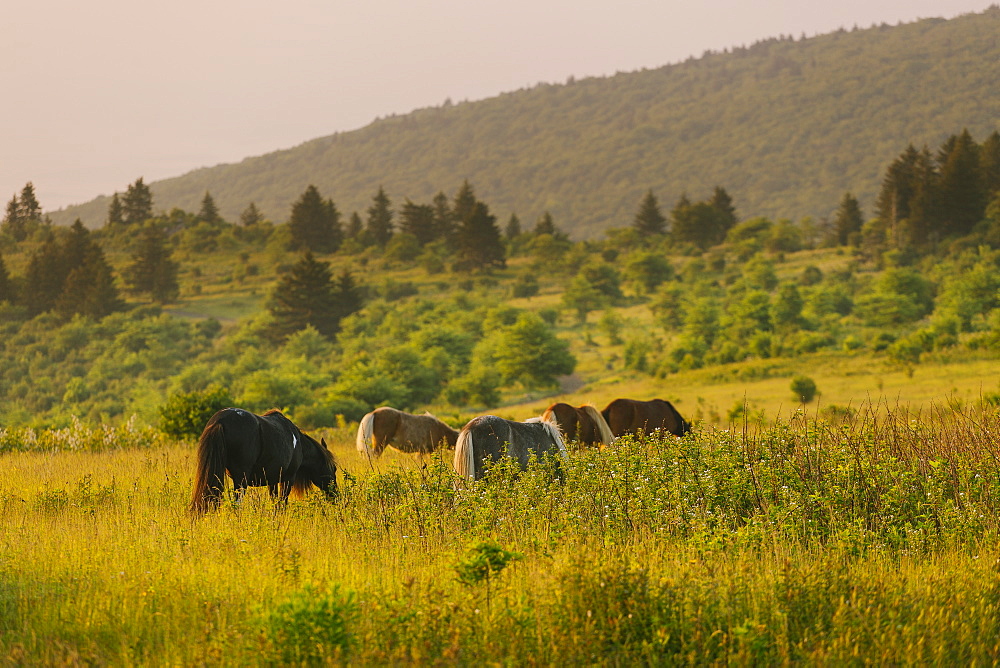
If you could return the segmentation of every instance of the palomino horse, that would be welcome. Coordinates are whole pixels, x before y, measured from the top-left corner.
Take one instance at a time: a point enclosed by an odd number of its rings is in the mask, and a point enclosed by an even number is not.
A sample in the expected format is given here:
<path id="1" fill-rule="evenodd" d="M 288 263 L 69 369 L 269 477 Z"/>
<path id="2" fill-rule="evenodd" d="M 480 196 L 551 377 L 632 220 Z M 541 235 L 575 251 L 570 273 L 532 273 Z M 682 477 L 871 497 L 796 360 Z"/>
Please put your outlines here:
<path id="1" fill-rule="evenodd" d="M 681 437 L 690 431 L 690 424 L 684 420 L 670 402 L 659 399 L 644 401 L 623 398 L 614 400 L 601 412 L 613 434 L 617 437 L 627 433 L 639 431 L 651 432 L 660 429 Z"/>
<path id="2" fill-rule="evenodd" d="M 267 486 L 273 499 L 284 505 L 292 489 L 301 494 L 313 484 L 332 498 L 337 495 L 336 462 L 326 445 L 303 433 L 287 418 L 275 409 L 260 416 L 238 408 L 225 408 L 211 417 L 200 437 L 195 481 L 190 509 L 196 514 L 201 514 L 220 505 L 224 490 L 226 472 L 233 481 L 237 500 L 241 499 L 248 486 Z"/>
<path id="3" fill-rule="evenodd" d="M 515 422 L 491 415 L 475 417 L 463 427 L 457 441 L 454 460 L 454 467 L 458 474 L 470 480 L 480 480 L 488 470 L 490 460 L 496 461 L 505 456 L 516 461 L 522 470 L 526 469 L 532 455 L 540 459 L 547 455 L 556 455 L 562 459 L 567 459 L 567 452 L 558 427 L 554 421 L 544 421 L 540 418 L 532 418 L 525 422 Z"/>
<path id="4" fill-rule="evenodd" d="M 451 447 L 455 446 L 459 432 L 430 414 L 416 415 L 403 412 L 390 407 L 380 407 L 365 415 L 360 422 L 356 439 L 357 450 L 369 456 L 380 456 L 384 449 L 390 446 L 407 453 L 429 454 L 446 443 Z"/>
<path id="5" fill-rule="evenodd" d="M 615 438 L 603 416 L 593 404 L 586 404 L 576 407 L 563 403 L 555 403 L 547 408 L 540 418 L 544 421 L 555 420 L 566 442 L 576 441 L 583 445 L 591 446 L 598 445 L 610 445 Z"/>

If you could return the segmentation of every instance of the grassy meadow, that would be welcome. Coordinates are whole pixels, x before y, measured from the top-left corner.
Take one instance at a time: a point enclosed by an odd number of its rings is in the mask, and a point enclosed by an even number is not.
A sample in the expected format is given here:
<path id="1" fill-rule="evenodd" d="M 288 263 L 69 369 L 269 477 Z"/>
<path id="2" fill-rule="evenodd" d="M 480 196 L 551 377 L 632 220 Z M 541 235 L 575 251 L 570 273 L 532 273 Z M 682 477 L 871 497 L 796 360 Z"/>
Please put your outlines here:
<path id="1" fill-rule="evenodd" d="M 200 520 L 187 514 L 195 444 L 175 441 L 134 423 L 94 428 L 77 423 L 63 430 L 8 429 L 0 433 L 4 464 L 0 469 L 0 660 L 6 664 L 219 665 L 297 664 L 612 665 L 695 663 L 994 663 L 1000 659 L 1000 418 L 995 407 L 955 403 L 916 415 L 894 406 L 860 406 L 856 416 L 834 425 L 797 412 L 766 425 L 747 421 L 728 431 L 704 425 L 686 438 L 626 439 L 603 451 L 575 452 L 558 473 L 545 461 L 520 475 L 501 467 L 485 482 L 457 486 L 447 451 L 425 463 L 390 451 L 378 462 L 366 462 L 353 448 L 353 425 L 321 431 L 346 471 L 339 500 L 331 504 L 315 492 L 277 512 L 265 494 L 251 493 L 240 508 L 228 506 Z"/>

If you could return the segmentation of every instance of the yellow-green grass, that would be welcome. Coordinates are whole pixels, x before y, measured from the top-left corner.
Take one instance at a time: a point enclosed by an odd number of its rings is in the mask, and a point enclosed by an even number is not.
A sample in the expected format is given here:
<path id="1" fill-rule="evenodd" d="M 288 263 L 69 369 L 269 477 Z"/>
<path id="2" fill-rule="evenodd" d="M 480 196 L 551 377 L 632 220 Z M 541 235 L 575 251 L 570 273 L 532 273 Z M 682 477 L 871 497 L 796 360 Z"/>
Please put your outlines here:
<path id="1" fill-rule="evenodd" d="M 744 439 L 711 430 L 686 441 L 627 443 L 613 450 L 575 454 L 562 485 L 540 470 L 457 491 L 441 458 L 422 469 L 414 458 L 391 452 L 370 465 L 354 448 L 349 427 L 321 432 L 352 476 L 340 501 L 331 504 L 313 493 L 278 513 L 265 494 L 253 493 L 242 504 L 196 519 L 186 513 L 194 465 L 192 442 L 100 451 L 8 452 L 0 458 L 0 658 L 12 664 L 252 665 L 326 661 L 356 665 L 419 664 L 657 664 L 681 662 L 988 663 L 999 659 L 1000 597 L 996 464 L 979 457 L 997 446 L 997 415 L 926 415 L 918 430 L 880 429 L 864 424 L 818 436 L 789 423 Z M 477 585 L 458 582 L 456 567 L 470 562 L 484 539 L 521 555 Z M 823 518 L 824 514 L 804 514 L 796 486 L 809 477 L 818 486 L 812 503 L 850 510 L 855 519 L 830 512 L 826 534 L 805 530 L 787 517 Z M 913 498 L 892 485 L 915 474 L 926 491 L 924 518 L 900 519 Z M 817 452 L 832 466 L 824 475 L 837 479 L 841 467 L 857 467 L 843 478 L 870 489 L 868 495 L 808 476 Z M 740 463 L 748 453 L 764 498 L 745 497 L 746 511 L 726 515 L 753 478 Z M 341 644 L 326 622 L 339 611 L 351 640 Z M 835 500 L 840 492 L 874 506 L 869 511 Z M 912 424 L 903 414 L 896 426 Z"/>

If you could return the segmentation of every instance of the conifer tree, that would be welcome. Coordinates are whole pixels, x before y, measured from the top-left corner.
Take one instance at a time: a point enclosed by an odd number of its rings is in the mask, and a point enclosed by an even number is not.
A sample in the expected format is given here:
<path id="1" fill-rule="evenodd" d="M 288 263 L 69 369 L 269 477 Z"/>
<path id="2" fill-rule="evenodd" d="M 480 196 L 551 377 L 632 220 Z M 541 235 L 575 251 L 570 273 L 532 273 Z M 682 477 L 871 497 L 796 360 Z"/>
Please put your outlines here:
<path id="1" fill-rule="evenodd" d="M 720 241 L 724 239 L 725 235 L 736 223 L 738 219 L 734 205 L 731 197 L 725 189 L 717 185 L 714 189 L 713 196 L 709 202 L 720 214 L 719 220 L 722 225 L 722 233 Z"/>
<path id="2" fill-rule="evenodd" d="M 41 246 L 31 256 L 25 274 L 21 300 L 28 313 L 33 316 L 51 310 L 55 305 L 63 289 L 68 270 L 65 263 L 63 250 L 58 246 L 53 234 L 49 233 Z"/>
<path id="3" fill-rule="evenodd" d="M 332 200 L 324 200 L 315 185 L 309 185 L 294 205 L 288 223 L 292 238 L 293 249 L 309 250 L 320 252 L 332 252 L 339 248 L 343 234 L 340 221 L 340 215 Z"/>
<path id="4" fill-rule="evenodd" d="M 252 200 L 241 214 L 240 217 L 240 223 L 245 227 L 250 227 L 263 222 L 263 216 L 254 202 Z"/>
<path id="5" fill-rule="evenodd" d="M 864 221 L 861 209 L 857 199 L 851 193 L 845 192 L 835 215 L 834 225 L 836 229 L 838 245 L 858 245 L 860 232 Z"/>
<path id="6" fill-rule="evenodd" d="M 121 225 L 124 223 L 124 209 L 118 194 L 119 193 L 115 192 L 109 205 L 106 224 L 110 226 Z"/>
<path id="7" fill-rule="evenodd" d="M 344 268 L 334 281 L 333 294 L 338 331 L 340 320 L 360 310 L 364 302 L 363 292 L 350 270 Z"/>
<path id="8" fill-rule="evenodd" d="M 201 203 L 201 207 L 198 214 L 198 218 L 204 222 L 213 223 L 222 221 L 218 208 L 213 199 L 210 193 L 206 191 Z"/>
<path id="9" fill-rule="evenodd" d="M 407 198 L 400 212 L 400 230 L 414 236 L 420 245 L 425 245 L 433 241 L 436 237 L 435 214 L 433 206 L 415 204 Z"/>
<path id="10" fill-rule="evenodd" d="M 27 221 L 41 221 L 42 213 L 41 207 L 36 197 L 33 183 L 29 182 L 22 188 L 19 209 L 22 220 Z"/>
<path id="11" fill-rule="evenodd" d="M 980 165 L 984 190 L 988 201 L 1000 191 L 1000 131 L 995 131 L 981 144 L 980 157 Z"/>
<path id="12" fill-rule="evenodd" d="M 110 266 L 107 262 L 101 248 L 94 240 L 80 219 L 77 219 L 65 237 L 62 246 L 63 265 L 67 273 L 61 292 L 54 305 L 57 310 L 67 317 L 77 313 L 98 319 L 122 308 Z"/>
<path id="13" fill-rule="evenodd" d="M 2 231 L 18 242 L 23 241 L 27 236 L 27 227 L 24 220 L 21 215 L 20 203 L 16 193 L 7 204 L 2 226 Z"/>
<path id="14" fill-rule="evenodd" d="M 488 205 L 477 200 L 471 209 L 465 208 L 467 212 L 463 218 L 459 218 L 456 234 L 456 269 L 485 269 L 506 266 L 505 248 L 502 242 L 500 230 L 493 215 L 489 213 Z"/>
<path id="15" fill-rule="evenodd" d="M 357 211 L 353 211 L 345 233 L 346 238 L 358 239 L 363 235 L 364 229 L 363 221 Z"/>
<path id="16" fill-rule="evenodd" d="M 13 285 L 4 261 L 2 255 L 0 255 L 0 303 L 6 302 L 13 303 L 17 300 L 14 292 Z"/>
<path id="17" fill-rule="evenodd" d="M 947 141 L 939 153 L 940 172 L 938 201 L 946 228 L 945 233 L 949 235 L 964 235 L 971 231 L 974 225 L 982 219 L 986 203 L 986 199 L 979 162 L 979 147 L 966 129 L 960 135 L 954 136 Z"/>
<path id="18" fill-rule="evenodd" d="M 380 184 L 378 191 L 373 197 L 372 204 L 367 211 L 368 215 L 365 235 L 369 244 L 383 248 L 387 245 L 393 234 L 393 213 L 390 200 Z"/>
<path id="19" fill-rule="evenodd" d="M 278 340 L 282 340 L 311 324 L 321 335 L 332 337 L 339 330 L 340 314 L 334 293 L 334 287 L 328 262 L 318 261 L 308 250 L 300 260 L 286 272 L 280 275 L 278 282 L 268 301 L 267 307 L 274 319 L 272 333 Z"/>
<path id="20" fill-rule="evenodd" d="M 129 185 L 122 199 L 122 206 L 123 222 L 128 225 L 140 224 L 152 217 L 153 205 L 153 200 L 151 191 L 140 176 L 134 183 Z"/>
<path id="21" fill-rule="evenodd" d="M 558 233 L 551 214 L 546 210 L 536 223 L 533 233 L 537 236 L 544 234 L 554 236 Z"/>
<path id="22" fill-rule="evenodd" d="M 453 237 L 454 233 L 454 218 L 447 195 L 443 191 L 439 191 L 437 195 L 433 198 L 432 205 L 434 209 L 435 229 L 436 227 L 435 239 L 445 239 L 450 241 Z"/>
<path id="23" fill-rule="evenodd" d="M 639 208 L 635 216 L 633 225 L 639 234 L 643 236 L 661 235 L 666 233 L 666 219 L 662 214 L 657 199 L 650 189 L 641 201 Z"/>
<path id="24" fill-rule="evenodd" d="M 468 220 L 473 213 L 475 207 L 478 201 L 475 196 L 473 188 L 469 182 L 465 180 L 457 192 L 454 198 L 451 210 L 451 218 L 456 224 L 460 226 L 463 220 Z"/>
<path id="25" fill-rule="evenodd" d="M 180 293 L 177 278 L 178 264 L 171 259 L 171 253 L 167 246 L 167 238 L 163 231 L 155 224 L 147 224 L 143 229 L 136 249 L 132 256 L 132 263 L 126 268 L 125 275 L 126 284 L 132 292 L 149 294 L 153 300 L 162 303 L 168 303 L 174 301 Z"/>
<path id="26" fill-rule="evenodd" d="M 512 213 L 506 224 L 504 231 L 504 235 L 507 240 L 512 240 L 520 236 L 521 230 L 520 221 L 516 214 Z"/>

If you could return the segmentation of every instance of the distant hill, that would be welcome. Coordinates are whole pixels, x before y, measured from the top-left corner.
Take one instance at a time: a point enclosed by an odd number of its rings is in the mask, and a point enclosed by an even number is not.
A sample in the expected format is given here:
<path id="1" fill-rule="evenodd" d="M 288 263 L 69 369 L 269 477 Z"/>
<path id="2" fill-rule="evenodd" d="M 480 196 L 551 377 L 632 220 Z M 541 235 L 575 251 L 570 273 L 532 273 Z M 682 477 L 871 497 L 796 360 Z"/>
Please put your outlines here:
<path id="1" fill-rule="evenodd" d="M 695 200 L 709 196 L 714 185 L 723 185 L 733 197 L 739 214 L 792 218 L 829 216 L 846 190 L 857 195 L 868 217 L 886 165 L 909 143 L 935 148 L 949 135 L 967 127 L 978 142 L 1000 127 L 1000 7 L 982 13 L 839 32 L 807 39 L 777 38 L 656 69 L 538 86 L 479 101 L 425 109 L 376 121 L 362 129 L 316 139 L 290 149 L 196 171 L 151 184 L 157 210 L 177 207 L 196 212 L 207 189 L 226 218 L 234 221 L 251 200 L 276 223 L 286 220 L 291 204 L 311 182 L 347 216 L 354 210 L 364 213 L 380 183 L 396 204 L 428 201 L 442 188 L 450 197 L 465 178 L 502 222 L 514 211 L 529 226 L 545 211 L 576 238 L 598 237 L 605 228 L 629 225 L 642 195 L 651 187 L 666 213 L 683 192 Z M 54 222 L 66 224 L 78 217 L 93 228 L 105 220 L 108 197 L 50 214 Z"/>

